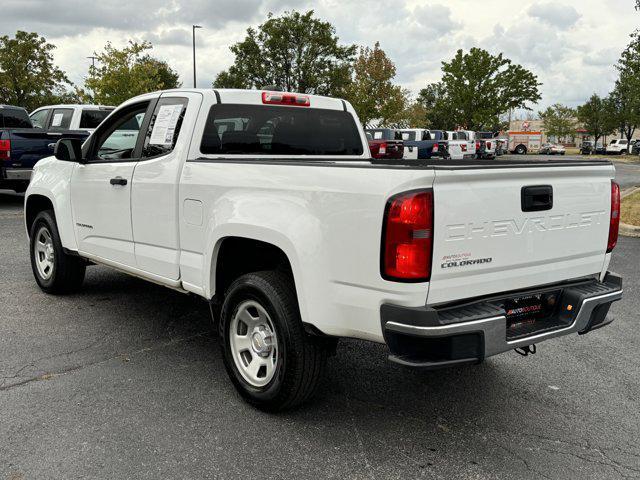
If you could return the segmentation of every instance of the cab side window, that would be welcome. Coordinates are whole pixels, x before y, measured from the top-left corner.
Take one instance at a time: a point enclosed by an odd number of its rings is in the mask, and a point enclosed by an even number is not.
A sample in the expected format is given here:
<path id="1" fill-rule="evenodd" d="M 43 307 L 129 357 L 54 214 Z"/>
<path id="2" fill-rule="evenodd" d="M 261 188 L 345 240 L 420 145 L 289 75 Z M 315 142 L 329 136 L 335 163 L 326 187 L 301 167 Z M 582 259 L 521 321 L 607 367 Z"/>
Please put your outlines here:
<path id="1" fill-rule="evenodd" d="M 70 128 L 72 118 L 73 114 L 73 109 L 54 109 L 51 117 L 49 121 L 48 129 L 53 131 L 58 130 L 66 130 Z"/>
<path id="2" fill-rule="evenodd" d="M 90 162 L 105 162 L 128 161 L 137 157 L 136 148 L 140 132 L 144 122 L 146 112 L 149 106 L 149 102 L 144 102 L 129 107 L 112 117 L 107 124 L 102 124 L 100 129 L 97 132 L 95 144 L 92 147 L 92 152 Z"/>
<path id="3" fill-rule="evenodd" d="M 31 115 L 30 119 L 34 128 L 45 128 L 45 123 L 50 110 L 48 109 L 44 109 L 36 112 Z"/>
<path id="4" fill-rule="evenodd" d="M 184 118 L 188 102 L 187 98 L 171 97 L 167 97 L 159 100 L 150 119 L 143 145 L 142 152 L 142 158 L 150 158 L 168 154 L 174 149 L 177 141 Z"/>

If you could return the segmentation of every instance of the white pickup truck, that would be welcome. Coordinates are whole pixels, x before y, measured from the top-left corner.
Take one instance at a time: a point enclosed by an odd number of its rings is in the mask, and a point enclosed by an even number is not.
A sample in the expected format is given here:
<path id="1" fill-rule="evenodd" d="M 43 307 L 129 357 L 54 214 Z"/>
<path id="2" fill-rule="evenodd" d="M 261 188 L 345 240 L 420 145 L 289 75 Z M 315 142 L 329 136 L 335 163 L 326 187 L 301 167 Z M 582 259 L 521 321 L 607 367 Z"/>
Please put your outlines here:
<path id="1" fill-rule="evenodd" d="M 468 160 L 476 158 L 475 141 L 469 138 L 468 132 L 458 130 L 460 131 L 447 131 L 446 134 L 448 155 L 451 160 Z"/>
<path id="2" fill-rule="evenodd" d="M 350 337 L 387 344 L 392 362 L 426 369 L 482 361 L 487 357 L 518 348 L 528 354 L 538 342 L 561 335 L 584 333 L 609 323 L 608 307 L 622 296 L 621 278 L 607 270 L 618 232 L 619 192 L 612 165 L 606 161 L 570 161 L 495 162 L 371 160 L 364 132 L 351 105 L 343 100 L 316 96 L 264 91 L 184 89 L 147 94 L 125 102 L 101 124 L 83 145 L 76 139 L 59 139 L 54 156 L 37 163 L 25 199 L 25 219 L 36 283 L 47 293 L 71 292 L 82 286 L 86 265 L 99 263 L 182 292 L 190 292 L 210 302 L 226 368 L 233 383 L 245 400 L 267 411 L 293 407 L 311 396 L 338 337 Z M 127 149 L 102 148 L 124 125 L 130 131 L 132 123 L 140 125 L 134 146 Z"/>
<path id="3" fill-rule="evenodd" d="M 473 138 L 476 142 L 476 152 L 477 158 L 484 159 L 495 159 L 497 150 L 497 144 L 498 140 L 494 136 L 493 132 L 474 132 Z"/>
<path id="4" fill-rule="evenodd" d="M 83 130 L 91 133 L 116 107 L 99 105 L 71 104 L 60 104 L 41 107 L 37 109 L 30 114 L 30 118 L 34 128 L 41 128 L 50 132 L 70 130 Z"/>

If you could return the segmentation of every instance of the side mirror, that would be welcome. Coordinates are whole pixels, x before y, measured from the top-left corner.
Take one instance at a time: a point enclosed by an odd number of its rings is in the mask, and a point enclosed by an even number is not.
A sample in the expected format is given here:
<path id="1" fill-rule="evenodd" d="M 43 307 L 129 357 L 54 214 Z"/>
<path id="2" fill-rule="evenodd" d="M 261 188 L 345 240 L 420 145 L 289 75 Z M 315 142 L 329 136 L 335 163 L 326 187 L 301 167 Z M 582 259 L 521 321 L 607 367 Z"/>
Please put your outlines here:
<path id="1" fill-rule="evenodd" d="M 82 160 L 82 140 L 74 138 L 64 138 L 57 141 L 54 150 L 54 155 L 56 159 L 66 161 L 76 162 L 80 163 Z"/>

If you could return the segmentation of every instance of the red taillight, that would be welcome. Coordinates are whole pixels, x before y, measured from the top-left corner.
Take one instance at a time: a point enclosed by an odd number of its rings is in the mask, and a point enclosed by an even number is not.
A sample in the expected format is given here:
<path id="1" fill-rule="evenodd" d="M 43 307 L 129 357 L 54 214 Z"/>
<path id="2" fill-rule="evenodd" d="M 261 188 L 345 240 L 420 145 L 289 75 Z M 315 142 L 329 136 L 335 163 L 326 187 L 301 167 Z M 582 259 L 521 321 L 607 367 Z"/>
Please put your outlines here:
<path id="1" fill-rule="evenodd" d="M 386 153 L 387 148 L 387 144 L 385 143 L 381 143 L 379 147 L 379 154 L 381 155 L 385 155 Z"/>
<path id="2" fill-rule="evenodd" d="M 262 92 L 262 102 L 265 104 L 273 104 L 295 106 L 310 107 L 310 98 L 305 95 L 294 94 L 290 93 L 272 92 Z"/>
<path id="3" fill-rule="evenodd" d="M 433 216 L 433 194 L 431 190 L 402 193 L 393 197 L 388 201 L 385 213 L 383 232 L 382 259 L 382 277 L 388 280 L 421 282 L 429 280 L 431 271 Z"/>
<path id="4" fill-rule="evenodd" d="M 476 151 L 480 150 L 480 142 L 476 142 Z"/>
<path id="5" fill-rule="evenodd" d="M 0 140 L 0 160 L 5 160 L 10 158 L 11 143 L 10 140 Z"/>
<path id="6" fill-rule="evenodd" d="M 461 144 L 461 151 L 466 152 L 467 150 L 467 145 L 465 144 Z"/>
<path id="7" fill-rule="evenodd" d="M 432 153 L 436 153 L 438 152 L 438 148 L 439 148 L 437 143 L 435 143 L 432 150 Z"/>
<path id="8" fill-rule="evenodd" d="M 491 149 L 491 142 L 486 142 L 486 149 L 489 150 Z"/>
<path id="9" fill-rule="evenodd" d="M 620 218 L 620 189 L 618 184 L 613 180 L 611 183 L 611 203 L 610 224 L 607 248 L 607 253 L 612 251 L 617 244 Z"/>

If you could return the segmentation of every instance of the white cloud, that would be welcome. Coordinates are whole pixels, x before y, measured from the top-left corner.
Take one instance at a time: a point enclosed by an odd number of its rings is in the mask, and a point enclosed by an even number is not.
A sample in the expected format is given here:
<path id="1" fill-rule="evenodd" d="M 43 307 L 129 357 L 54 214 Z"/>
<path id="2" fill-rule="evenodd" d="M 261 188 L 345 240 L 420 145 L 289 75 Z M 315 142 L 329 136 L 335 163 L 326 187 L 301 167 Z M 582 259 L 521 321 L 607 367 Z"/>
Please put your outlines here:
<path id="1" fill-rule="evenodd" d="M 548 24 L 561 29 L 566 29 L 574 25 L 581 16 L 573 6 L 554 3 L 537 3 L 530 6 L 527 13 L 532 17 L 537 18 Z"/>

